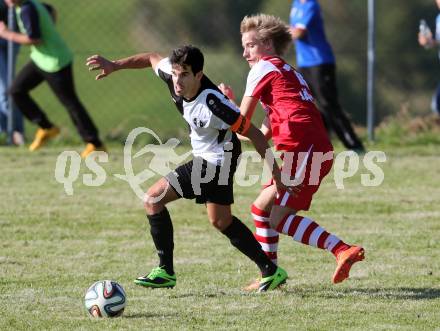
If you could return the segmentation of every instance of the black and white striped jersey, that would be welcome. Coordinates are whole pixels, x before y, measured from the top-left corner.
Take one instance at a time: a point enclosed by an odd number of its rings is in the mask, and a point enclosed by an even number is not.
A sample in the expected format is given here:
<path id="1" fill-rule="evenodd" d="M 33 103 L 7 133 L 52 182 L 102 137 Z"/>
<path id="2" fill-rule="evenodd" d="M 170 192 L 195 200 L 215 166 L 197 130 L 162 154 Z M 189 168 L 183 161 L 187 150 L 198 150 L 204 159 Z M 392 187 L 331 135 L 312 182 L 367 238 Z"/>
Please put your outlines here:
<path id="1" fill-rule="evenodd" d="M 167 84 L 173 100 L 177 108 L 190 127 L 190 136 L 192 148 L 192 152 L 195 157 L 200 157 L 212 164 L 219 166 L 223 164 L 225 151 L 232 152 L 233 158 L 238 158 L 241 149 L 239 141 L 235 133 L 229 129 L 240 117 L 240 110 L 223 95 L 215 84 L 214 84 L 204 75 L 201 80 L 201 87 L 196 96 L 189 101 L 180 96 L 176 95 L 173 85 L 171 71 L 171 64 L 168 58 L 163 58 L 157 65 L 155 69 L 156 74 Z"/>

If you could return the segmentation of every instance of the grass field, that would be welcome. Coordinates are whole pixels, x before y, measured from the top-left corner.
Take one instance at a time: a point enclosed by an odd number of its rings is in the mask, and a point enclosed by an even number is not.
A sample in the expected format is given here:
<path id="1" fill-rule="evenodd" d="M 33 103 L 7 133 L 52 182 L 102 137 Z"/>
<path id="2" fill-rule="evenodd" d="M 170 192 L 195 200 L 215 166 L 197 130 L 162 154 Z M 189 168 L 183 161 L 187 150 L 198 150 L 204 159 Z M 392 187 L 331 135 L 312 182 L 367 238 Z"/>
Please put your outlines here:
<path id="1" fill-rule="evenodd" d="M 330 281 L 335 265 L 334 259 L 329 253 L 295 243 L 283 236 L 280 244 L 279 263 L 288 271 L 290 278 L 283 289 L 264 294 L 248 294 L 239 289 L 257 276 L 257 268 L 234 249 L 225 238 L 209 225 L 202 206 L 196 206 L 190 201 L 178 201 L 169 206 L 175 229 L 175 267 L 178 279 L 177 288 L 170 290 L 148 290 L 132 284 L 134 278 L 149 271 L 156 263 L 156 255 L 149 235 L 142 205 L 126 184 L 111 175 L 123 172 L 122 148 L 113 146 L 109 161 L 104 167 L 108 176 L 104 186 L 87 188 L 79 179 L 74 185 L 74 195 L 66 196 L 62 185 L 54 180 L 56 157 L 66 147 L 50 147 L 32 155 L 24 149 L 0 148 L 1 179 L 0 188 L 0 330 L 7 330 L 181 330 L 197 329 L 260 330 L 429 330 L 440 329 L 440 209 L 438 205 L 440 174 L 438 170 L 438 146 L 385 149 L 389 160 L 383 165 L 385 180 L 380 187 L 362 187 L 360 181 L 361 170 L 345 184 L 345 190 L 337 190 L 330 174 L 316 196 L 312 210 L 307 215 L 348 242 L 362 244 L 366 250 L 366 260 L 353 267 L 351 279 L 335 287 Z M 123 317 L 111 320 L 91 320 L 84 309 L 83 297 L 88 286 L 99 279 L 114 279 L 124 286 L 129 300 Z M 234 213 L 253 229 L 248 213 L 249 205 L 258 192 L 258 187 L 244 188 L 236 186 Z M 259 166 L 255 165 L 250 171 L 258 173 Z M 145 164 L 138 163 L 137 169 L 145 169 Z M 82 174 L 88 172 L 83 164 Z"/>

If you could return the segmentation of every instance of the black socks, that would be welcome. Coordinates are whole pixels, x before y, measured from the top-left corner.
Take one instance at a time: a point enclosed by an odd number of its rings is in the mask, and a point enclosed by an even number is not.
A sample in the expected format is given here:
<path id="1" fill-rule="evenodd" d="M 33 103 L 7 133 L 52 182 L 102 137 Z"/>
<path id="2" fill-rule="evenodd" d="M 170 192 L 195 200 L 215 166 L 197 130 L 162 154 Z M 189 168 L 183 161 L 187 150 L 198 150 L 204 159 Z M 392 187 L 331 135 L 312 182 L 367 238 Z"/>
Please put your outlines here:
<path id="1" fill-rule="evenodd" d="M 262 274 L 262 278 L 275 274 L 277 267 L 265 254 L 249 229 L 237 218 L 233 215 L 232 222 L 229 227 L 221 232 L 230 239 L 231 244 L 257 264 Z M 160 260 L 159 265 L 166 270 L 167 274 L 174 275 L 173 262 L 173 250 L 174 246 L 173 237 L 173 228 L 170 216 L 167 209 L 165 208 L 160 212 L 153 215 L 147 215 L 151 227 L 150 232 L 156 248 Z"/>
<path id="2" fill-rule="evenodd" d="M 221 232 L 230 239 L 231 244 L 239 250 L 257 264 L 262 273 L 262 277 L 266 277 L 274 274 L 277 268 L 277 267 L 265 254 L 262 249 L 260 244 L 256 240 L 251 231 L 237 218 L 233 215 L 231 225 Z"/>
<path id="3" fill-rule="evenodd" d="M 150 225 L 150 232 L 156 248 L 160 260 L 158 265 L 166 270 L 169 275 L 174 275 L 173 262 L 173 250 L 174 246 L 173 237 L 173 227 L 170 216 L 168 211 L 165 207 L 161 212 L 153 215 L 147 215 Z"/>

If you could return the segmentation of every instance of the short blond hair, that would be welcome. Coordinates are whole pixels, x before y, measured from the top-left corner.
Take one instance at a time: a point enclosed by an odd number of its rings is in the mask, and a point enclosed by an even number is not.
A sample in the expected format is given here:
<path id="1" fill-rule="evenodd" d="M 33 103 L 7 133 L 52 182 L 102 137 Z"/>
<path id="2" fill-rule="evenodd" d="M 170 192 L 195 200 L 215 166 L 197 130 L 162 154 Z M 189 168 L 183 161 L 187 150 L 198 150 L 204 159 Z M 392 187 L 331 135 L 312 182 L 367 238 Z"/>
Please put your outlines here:
<path id="1" fill-rule="evenodd" d="M 291 37 L 289 26 L 283 20 L 278 17 L 270 15 L 264 14 L 256 14 L 258 15 L 245 16 L 241 22 L 240 26 L 240 30 L 241 34 L 253 30 L 257 31 L 257 38 L 261 41 L 266 41 L 271 40 L 273 44 L 275 51 L 277 55 L 283 55 L 292 41 L 292 35 Z"/>

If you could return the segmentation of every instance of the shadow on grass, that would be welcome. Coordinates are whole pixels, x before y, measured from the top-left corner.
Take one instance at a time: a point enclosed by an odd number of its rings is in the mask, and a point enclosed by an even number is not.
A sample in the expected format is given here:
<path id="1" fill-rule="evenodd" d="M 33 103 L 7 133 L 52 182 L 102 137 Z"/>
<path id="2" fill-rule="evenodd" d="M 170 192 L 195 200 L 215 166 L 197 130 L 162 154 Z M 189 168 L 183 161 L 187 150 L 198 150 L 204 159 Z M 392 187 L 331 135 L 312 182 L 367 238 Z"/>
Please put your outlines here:
<path id="1" fill-rule="evenodd" d="M 125 314 L 124 312 L 123 318 L 126 319 L 136 319 L 155 318 L 171 318 L 177 316 L 174 314 L 162 314 L 152 313 L 148 313 L 144 313 Z"/>
<path id="2" fill-rule="evenodd" d="M 331 298 L 354 297 L 364 297 L 384 299 L 405 300 L 431 300 L 440 298 L 440 289 L 434 288 L 414 288 L 406 287 L 384 288 L 363 288 L 337 289 L 317 289 L 316 287 L 308 288 L 300 287 L 302 288 L 286 289 L 285 292 L 292 294 L 299 295 L 303 297 L 316 297 Z"/>
<path id="3" fill-rule="evenodd" d="M 227 293 L 223 291 L 219 290 L 214 292 L 209 293 L 207 292 L 203 293 L 195 292 L 190 292 L 178 294 L 174 294 L 168 295 L 168 298 L 173 299 L 178 299 L 194 297 L 205 298 L 214 298 L 229 295 L 233 295 L 233 293 L 227 294 L 229 293 Z"/>

